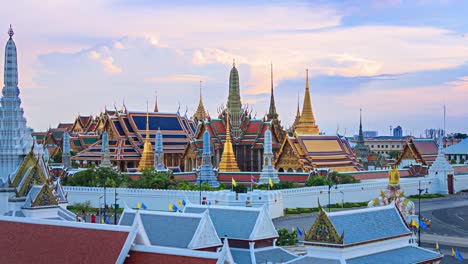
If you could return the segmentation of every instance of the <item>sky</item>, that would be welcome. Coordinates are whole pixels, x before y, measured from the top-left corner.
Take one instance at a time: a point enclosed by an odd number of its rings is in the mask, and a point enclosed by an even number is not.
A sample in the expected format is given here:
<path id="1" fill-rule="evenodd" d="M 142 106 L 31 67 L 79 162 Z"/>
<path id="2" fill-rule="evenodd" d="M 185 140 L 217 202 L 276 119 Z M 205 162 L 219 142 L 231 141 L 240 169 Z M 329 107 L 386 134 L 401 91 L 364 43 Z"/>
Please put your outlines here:
<path id="1" fill-rule="evenodd" d="M 7 41 L 9 24 L 13 25 L 19 60 L 19 78 L 22 103 L 29 126 L 38 131 L 64 123 L 72 123 L 78 115 L 95 115 L 106 109 L 121 109 L 123 104 L 130 110 L 146 110 L 147 101 L 153 107 L 157 90 L 159 111 L 176 112 L 180 106 L 180 113 L 192 116 L 198 104 L 200 79 L 202 83 L 203 102 L 211 116 L 218 116 L 218 109 L 227 102 L 229 74 L 234 58 L 240 75 L 241 100 L 257 118 L 262 118 L 268 110 L 270 94 L 270 63 L 273 63 L 275 100 L 280 119 L 286 128 L 293 123 L 299 95 L 301 107 L 305 88 L 305 70 L 309 69 L 312 104 L 318 126 L 324 133 L 357 134 L 360 108 L 362 108 L 364 130 L 378 130 L 380 135 L 388 135 L 390 126 L 401 125 L 405 134 L 421 135 L 425 128 L 443 128 L 443 104 L 447 104 L 446 132 L 468 132 L 468 21 L 466 17 L 467 1 L 392 0 L 360 1 L 225 1 L 194 1 L 110 0 L 9 1 L 8 8 L 0 9 L 0 27 L 4 28 L 3 42 Z"/>

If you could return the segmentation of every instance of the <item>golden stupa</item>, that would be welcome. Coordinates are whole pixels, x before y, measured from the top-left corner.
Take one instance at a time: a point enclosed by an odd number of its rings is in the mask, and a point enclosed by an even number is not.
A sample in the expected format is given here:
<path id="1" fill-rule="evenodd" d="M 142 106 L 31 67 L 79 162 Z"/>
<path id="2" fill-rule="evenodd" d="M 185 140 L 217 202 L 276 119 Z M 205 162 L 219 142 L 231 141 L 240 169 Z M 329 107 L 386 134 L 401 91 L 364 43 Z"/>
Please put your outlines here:
<path id="1" fill-rule="evenodd" d="M 141 172 L 143 169 L 148 168 L 154 167 L 154 155 L 151 142 L 150 143 L 149 128 L 149 120 L 148 107 L 147 105 L 146 122 L 146 131 L 144 147 L 137 171 Z"/>
<path id="2" fill-rule="evenodd" d="M 219 165 L 219 171 L 222 172 L 239 172 L 240 170 L 237 163 L 230 137 L 229 113 L 225 112 L 227 113 L 226 122 L 226 140 L 224 144 L 224 148 L 223 151 Z"/>
<path id="3" fill-rule="evenodd" d="M 306 70 L 306 89 L 304 97 L 304 102 L 302 112 L 299 119 L 297 124 L 295 127 L 295 133 L 305 135 L 318 135 L 319 131 L 318 127 L 315 123 L 315 118 L 313 113 L 311 100 L 310 96 L 310 92 L 308 74 L 308 70 Z"/>

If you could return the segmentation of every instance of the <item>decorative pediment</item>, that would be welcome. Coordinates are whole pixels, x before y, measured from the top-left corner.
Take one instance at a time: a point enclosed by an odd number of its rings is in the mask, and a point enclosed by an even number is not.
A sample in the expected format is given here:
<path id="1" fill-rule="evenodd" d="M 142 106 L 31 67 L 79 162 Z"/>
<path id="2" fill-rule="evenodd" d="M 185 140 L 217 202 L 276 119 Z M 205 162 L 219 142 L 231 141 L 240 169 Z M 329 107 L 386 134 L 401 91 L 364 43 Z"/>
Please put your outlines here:
<path id="1" fill-rule="evenodd" d="M 218 236 L 215 228 L 209 216 L 207 211 L 205 211 L 198 227 L 191 241 L 188 246 L 188 248 L 194 249 L 198 248 L 202 248 L 209 247 L 222 244 Z"/>
<path id="2" fill-rule="evenodd" d="M 305 241 L 314 242 L 328 243 L 335 244 L 343 244 L 344 232 L 339 236 L 335 228 L 323 208 L 319 206 L 320 210 L 317 216 L 315 221 L 309 231 L 310 232 L 304 232 L 304 237 Z"/>
<path id="3" fill-rule="evenodd" d="M 52 192 L 52 188 L 48 187 L 48 185 L 44 184 L 42 188 L 36 197 L 32 202 L 32 203 L 31 207 L 42 206 L 49 206 L 58 205 L 58 201 L 57 200 L 54 196 Z"/>
<path id="4" fill-rule="evenodd" d="M 16 173 L 10 186 L 16 188 L 17 196 L 20 197 L 26 196 L 32 186 L 37 185 L 43 184 L 47 182 L 47 171 L 43 171 L 43 167 L 41 167 L 40 160 L 38 160 L 32 150 L 24 159 Z"/>

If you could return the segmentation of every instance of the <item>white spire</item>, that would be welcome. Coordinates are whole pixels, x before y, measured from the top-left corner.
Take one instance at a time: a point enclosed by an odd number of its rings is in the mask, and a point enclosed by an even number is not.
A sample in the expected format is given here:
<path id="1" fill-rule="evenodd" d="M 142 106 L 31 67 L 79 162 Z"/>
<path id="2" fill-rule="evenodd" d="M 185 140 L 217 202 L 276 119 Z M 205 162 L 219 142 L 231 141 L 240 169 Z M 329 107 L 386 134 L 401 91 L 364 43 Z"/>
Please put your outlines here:
<path id="1" fill-rule="evenodd" d="M 2 92 L 3 95 L 0 101 L 0 179 L 7 180 L 9 174 L 13 173 L 17 168 L 23 159 L 31 150 L 33 144 L 33 140 L 30 129 L 26 125 L 26 120 L 23 114 L 23 110 L 21 107 L 21 99 L 19 98 L 18 77 L 17 54 L 16 45 L 12 38 L 13 32 L 10 26 L 9 34 L 9 38 L 6 45 L 4 71 L 4 86 Z"/>

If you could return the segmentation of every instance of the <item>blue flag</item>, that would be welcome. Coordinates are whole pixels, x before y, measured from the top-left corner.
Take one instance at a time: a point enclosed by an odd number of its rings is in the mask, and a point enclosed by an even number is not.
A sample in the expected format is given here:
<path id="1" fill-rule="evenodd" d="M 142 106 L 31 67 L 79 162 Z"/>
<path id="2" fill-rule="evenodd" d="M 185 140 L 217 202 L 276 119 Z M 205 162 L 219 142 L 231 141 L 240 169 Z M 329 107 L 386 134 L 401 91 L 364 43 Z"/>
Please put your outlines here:
<path id="1" fill-rule="evenodd" d="M 301 232 L 300 228 L 297 227 L 295 228 L 297 233 L 298 233 L 298 235 L 302 237 L 303 233 Z"/>
<path id="2" fill-rule="evenodd" d="M 185 200 L 182 200 L 182 205 L 185 206 L 186 204 Z"/>
<path id="3" fill-rule="evenodd" d="M 457 248 L 456 252 L 456 256 L 459 261 L 463 262 L 464 260 L 464 259 L 458 250 Z"/>
<path id="4" fill-rule="evenodd" d="M 420 220 L 419 222 L 419 226 L 423 229 L 429 228 L 428 227 L 424 221 Z"/>
<path id="5" fill-rule="evenodd" d="M 141 203 L 141 208 L 145 210 L 147 209 L 147 206 L 143 203 Z"/>
<path id="6" fill-rule="evenodd" d="M 105 223 L 108 224 L 110 224 L 110 222 L 108 218 L 106 216 L 105 221 Z"/>

